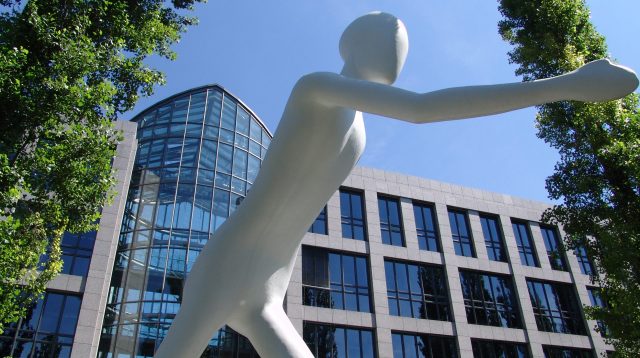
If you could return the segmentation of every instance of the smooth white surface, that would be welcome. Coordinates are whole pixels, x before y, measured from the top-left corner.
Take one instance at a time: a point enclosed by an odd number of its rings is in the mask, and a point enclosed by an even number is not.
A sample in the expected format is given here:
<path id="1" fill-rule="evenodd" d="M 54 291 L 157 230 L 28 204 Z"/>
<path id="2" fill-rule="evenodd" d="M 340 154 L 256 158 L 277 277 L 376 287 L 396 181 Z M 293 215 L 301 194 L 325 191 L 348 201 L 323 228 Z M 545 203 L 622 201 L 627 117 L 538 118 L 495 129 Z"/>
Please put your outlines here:
<path id="1" fill-rule="evenodd" d="M 408 50 L 408 40 L 404 25 L 391 14 L 371 13 L 355 20 L 345 31 L 340 41 L 340 52 L 345 62 L 342 73 L 315 73 L 302 77 L 294 87 L 256 182 L 238 210 L 220 227 L 206 245 L 190 273 L 184 289 L 182 306 L 155 357 L 199 357 L 217 329 L 227 324 L 248 338 L 262 357 L 312 357 L 311 353 L 284 313 L 282 305 L 300 242 L 316 216 L 356 164 L 365 147 L 365 130 L 361 112 L 368 112 L 415 123 L 425 123 L 474 117 L 504 112 L 542 103 L 568 99 L 597 101 L 621 97 L 637 88 L 638 80 L 632 71 L 604 60 L 596 61 L 566 75 L 540 81 L 484 86 L 459 87 L 421 94 L 391 87 L 402 67 Z"/>

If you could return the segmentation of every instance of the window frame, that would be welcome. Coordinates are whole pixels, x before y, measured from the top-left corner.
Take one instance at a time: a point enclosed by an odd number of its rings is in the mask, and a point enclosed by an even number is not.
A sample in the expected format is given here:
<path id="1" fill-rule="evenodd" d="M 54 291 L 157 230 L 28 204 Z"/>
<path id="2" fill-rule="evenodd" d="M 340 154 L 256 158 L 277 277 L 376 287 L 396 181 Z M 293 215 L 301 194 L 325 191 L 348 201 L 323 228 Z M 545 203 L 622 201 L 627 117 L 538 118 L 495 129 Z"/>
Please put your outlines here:
<path id="1" fill-rule="evenodd" d="M 396 316 L 445 321 L 450 321 L 454 318 L 451 309 L 451 299 L 445 270 L 443 266 L 409 262 L 393 259 L 385 258 L 385 276 L 387 284 L 387 299 L 390 315 Z M 421 277 L 419 282 L 413 284 L 410 282 L 412 274 L 417 269 L 416 275 L 426 273 L 431 284 L 428 292 L 425 292 Z M 406 288 L 401 288 L 404 284 L 406 284 Z"/>
<path id="2" fill-rule="evenodd" d="M 512 219 L 511 222 L 515 239 L 522 265 L 533 267 L 540 267 L 540 261 L 539 261 L 534 241 L 530 227 L 529 222 L 525 220 Z M 515 227 L 524 227 L 526 242 L 523 239 L 522 232 Z"/>
<path id="3" fill-rule="evenodd" d="M 430 203 L 412 200 L 413 209 L 416 226 L 416 232 L 419 248 L 421 250 L 436 252 L 442 252 L 441 240 L 438 228 L 439 228 L 436 212 L 435 205 Z M 428 228 L 428 216 L 429 214 L 433 228 Z M 425 209 L 428 209 L 429 213 L 425 213 Z M 424 225 L 419 226 L 419 222 Z"/>
<path id="4" fill-rule="evenodd" d="M 348 239 L 352 239 L 362 241 L 368 241 L 367 228 L 367 220 L 364 192 L 356 189 L 342 187 L 339 188 L 341 225 L 342 237 Z M 362 218 L 357 218 L 353 216 L 353 196 L 359 197 L 360 203 L 360 210 L 362 214 Z M 362 228 L 362 238 L 357 238 L 355 233 L 358 232 L 354 228 Z M 343 209 L 347 204 L 349 208 L 349 215 L 346 215 Z M 346 196 L 348 196 L 348 203 L 344 203 L 342 199 Z M 345 230 L 345 227 L 350 229 L 348 234 Z"/>
<path id="5" fill-rule="evenodd" d="M 381 237 L 383 244 L 401 247 L 406 247 L 406 242 L 405 238 L 401 202 L 400 198 L 382 194 L 378 194 L 377 199 L 379 211 L 379 220 L 381 233 Z M 396 210 L 395 214 L 397 215 L 398 223 L 394 223 L 391 203 L 396 205 Z M 396 242 L 394 234 L 399 234 L 400 242 Z M 383 210 L 380 209 L 384 206 L 386 217 L 383 217 Z"/>
<path id="6" fill-rule="evenodd" d="M 448 208 L 448 215 L 455 254 L 458 256 L 470 257 L 477 258 L 473 236 L 470 225 L 468 211 L 464 209 L 452 208 Z M 464 223 L 464 228 L 467 234 L 463 235 L 460 229 L 460 223 Z M 464 251 L 468 246 L 469 254 Z M 461 215 L 464 220 L 462 221 L 458 220 Z"/>
<path id="7" fill-rule="evenodd" d="M 479 216 L 488 257 L 492 261 L 509 263 L 509 258 L 506 250 L 506 246 L 502 229 L 501 221 L 498 215 L 480 213 Z M 496 236 L 498 237 L 494 238 L 489 226 L 489 221 L 495 221 Z M 484 221 L 487 221 L 487 229 L 485 229 Z M 497 257 L 496 252 L 497 251 L 500 257 Z"/>

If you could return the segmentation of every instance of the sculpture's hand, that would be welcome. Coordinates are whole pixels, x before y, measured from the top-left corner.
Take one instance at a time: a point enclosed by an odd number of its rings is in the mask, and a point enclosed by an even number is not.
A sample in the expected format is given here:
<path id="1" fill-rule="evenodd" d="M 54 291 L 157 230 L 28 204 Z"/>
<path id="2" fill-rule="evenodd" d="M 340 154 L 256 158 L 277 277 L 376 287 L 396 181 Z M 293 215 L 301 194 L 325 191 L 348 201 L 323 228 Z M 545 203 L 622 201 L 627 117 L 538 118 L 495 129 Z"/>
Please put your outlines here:
<path id="1" fill-rule="evenodd" d="M 570 96 L 574 100 L 591 102 L 600 101 L 605 101 L 620 98 L 635 90 L 639 83 L 638 79 L 634 71 L 624 66 L 613 63 L 607 59 L 603 59 L 591 62 L 564 76 L 568 81 Z"/>

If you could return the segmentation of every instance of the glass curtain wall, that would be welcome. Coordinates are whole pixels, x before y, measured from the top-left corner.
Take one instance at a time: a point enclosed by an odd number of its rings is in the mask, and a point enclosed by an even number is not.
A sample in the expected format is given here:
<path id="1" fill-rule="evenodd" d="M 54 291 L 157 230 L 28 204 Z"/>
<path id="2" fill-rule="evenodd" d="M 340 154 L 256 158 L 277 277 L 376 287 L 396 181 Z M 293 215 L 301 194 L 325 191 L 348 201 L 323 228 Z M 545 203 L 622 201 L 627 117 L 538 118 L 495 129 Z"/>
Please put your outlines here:
<path id="1" fill-rule="evenodd" d="M 251 111 L 230 94 L 216 86 L 208 86 L 179 94 L 155 105 L 134 118 L 138 125 L 138 148 L 119 239 L 119 244 L 113 271 L 98 357 L 151 357 L 166 334 L 180 306 L 185 278 L 199 253 L 211 235 L 240 204 L 253 183 L 270 142 L 271 135 Z M 217 346 L 231 339 L 219 340 L 221 336 L 230 337 L 228 329 L 214 337 L 203 356 L 229 348 Z M 240 342 L 233 346 L 244 347 L 246 342 Z"/>

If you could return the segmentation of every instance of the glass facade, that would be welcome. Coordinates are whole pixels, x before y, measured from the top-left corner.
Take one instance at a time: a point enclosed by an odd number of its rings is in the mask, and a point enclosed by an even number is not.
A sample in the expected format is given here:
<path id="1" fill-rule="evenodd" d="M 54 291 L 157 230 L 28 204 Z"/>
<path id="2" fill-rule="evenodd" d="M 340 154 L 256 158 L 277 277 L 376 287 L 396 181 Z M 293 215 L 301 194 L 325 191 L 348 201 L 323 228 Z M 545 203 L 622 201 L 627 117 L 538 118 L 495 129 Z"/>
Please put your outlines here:
<path id="1" fill-rule="evenodd" d="M 116 258 L 111 281 L 99 350 L 99 357 L 151 357 L 164 337 L 180 305 L 184 280 L 199 253 L 211 235 L 240 204 L 254 181 L 272 136 L 257 118 L 233 96 L 215 85 L 192 90 L 172 97 L 144 111 L 133 119 L 138 125 L 138 147 L 123 219 Z M 213 339 L 207 351 L 215 352 L 224 349 L 217 346 L 228 344 L 228 339 L 220 339 L 220 335 L 227 337 L 230 331 L 226 331 Z"/>
<path id="2" fill-rule="evenodd" d="M 0 356 L 4 357 L 8 356 L 26 358 L 30 357 L 47 358 L 70 357 L 73 339 L 75 333 L 81 302 L 81 296 L 47 292 L 42 299 L 38 300 L 35 305 L 28 310 L 25 317 L 16 323 L 8 325 L 0 338 Z"/>

